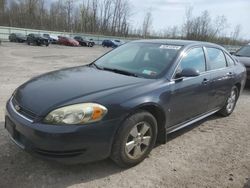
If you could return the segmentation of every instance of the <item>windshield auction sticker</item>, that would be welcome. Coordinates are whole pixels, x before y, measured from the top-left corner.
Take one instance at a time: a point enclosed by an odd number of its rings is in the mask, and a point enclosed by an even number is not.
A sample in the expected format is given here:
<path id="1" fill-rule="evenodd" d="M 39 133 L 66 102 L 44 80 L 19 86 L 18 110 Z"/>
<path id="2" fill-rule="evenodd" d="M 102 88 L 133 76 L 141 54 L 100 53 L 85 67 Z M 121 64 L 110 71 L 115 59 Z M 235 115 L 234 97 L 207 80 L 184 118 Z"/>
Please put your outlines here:
<path id="1" fill-rule="evenodd" d="M 178 50 L 182 47 L 181 46 L 173 45 L 162 45 L 158 48 L 163 49 L 167 49 Z"/>

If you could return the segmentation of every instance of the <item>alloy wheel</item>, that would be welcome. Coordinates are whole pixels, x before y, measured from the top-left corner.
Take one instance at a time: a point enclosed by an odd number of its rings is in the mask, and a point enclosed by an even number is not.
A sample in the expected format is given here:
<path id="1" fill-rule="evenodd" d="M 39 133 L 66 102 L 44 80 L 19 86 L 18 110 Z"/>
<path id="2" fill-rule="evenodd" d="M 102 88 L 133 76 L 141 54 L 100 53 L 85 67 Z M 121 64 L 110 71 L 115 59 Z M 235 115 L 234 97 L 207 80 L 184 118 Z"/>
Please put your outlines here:
<path id="1" fill-rule="evenodd" d="M 232 110 L 233 110 L 236 102 L 237 96 L 236 90 L 234 88 L 231 92 L 229 97 L 227 101 L 227 105 L 226 108 L 229 114 Z"/>
<path id="2" fill-rule="evenodd" d="M 146 122 L 139 122 L 132 128 L 128 135 L 125 147 L 125 152 L 128 157 L 132 159 L 137 159 L 141 157 L 147 150 L 149 147 L 151 141 L 152 133 L 152 129 L 150 125 Z"/>

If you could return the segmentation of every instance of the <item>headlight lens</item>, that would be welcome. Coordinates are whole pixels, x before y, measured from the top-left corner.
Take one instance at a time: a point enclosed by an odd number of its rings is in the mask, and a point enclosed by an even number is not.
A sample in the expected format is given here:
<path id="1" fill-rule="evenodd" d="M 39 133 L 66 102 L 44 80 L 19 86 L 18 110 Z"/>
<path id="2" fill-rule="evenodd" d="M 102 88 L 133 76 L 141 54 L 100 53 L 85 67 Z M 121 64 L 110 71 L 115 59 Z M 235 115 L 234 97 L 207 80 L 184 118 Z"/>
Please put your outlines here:
<path id="1" fill-rule="evenodd" d="M 77 104 L 59 108 L 49 113 L 45 118 L 44 122 L 50 124 L 54 124 L 58 125 L 63 124 L 82 124 L 99 121 L 104 117 L 107 112 L 107 110 L 104 106 L 94 103 L 84 103 L 82 104 Z"/>

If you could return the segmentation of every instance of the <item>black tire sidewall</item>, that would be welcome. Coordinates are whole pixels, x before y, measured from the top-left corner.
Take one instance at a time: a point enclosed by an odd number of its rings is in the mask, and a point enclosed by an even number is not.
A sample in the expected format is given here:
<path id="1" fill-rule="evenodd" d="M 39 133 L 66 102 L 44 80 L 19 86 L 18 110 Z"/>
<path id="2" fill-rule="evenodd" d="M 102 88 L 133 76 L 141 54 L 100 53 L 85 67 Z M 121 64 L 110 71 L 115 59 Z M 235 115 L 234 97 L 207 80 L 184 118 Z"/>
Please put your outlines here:
<path id="1" fill-rule="evenodd" d="M 157 122 L 153 115 L 149 113 L 144 111 L 139 111 L 141 112 L 137 112 L 126 119 L 119 130 L 115 140 L 114 143 L 113 150 L 111 158 L 115 159 L 114 160 L 119 166 L 124 167 L 128 167 L 133 166 L 139 163 L 144 160 L 153 148 L 155 144 L 157 136 Z M 125 147 L 127 140 L 127 138 L 131 130 L 137 123 L 141 122 L 144 121 L 148 123 L 151 128 L 152 133 L 152 137 L 149 146 L 147 150 L 141 157 L 137 159 L 133 159 L 129 158 L 125 152 Z"/>
<path id="2" fill-rule="evenodd" d="M 233 112 L 236 106 L 237 101 L 239 97 L 239 91 L 237 87 L 235 86 L 233 86 L 232 89 L 231 89 L 229 94 L 226 100 L 225 104 L 221 110 L 220 109 L 219 114 L 225 117 L 231 115 Z M 231 110 L 229 113 L 227 109 L 228 101 L 228 100 L 231 94 L 232 90 L 235 90 L 236 92 L 236 98 L 235 103 L 232 110 Z"/>

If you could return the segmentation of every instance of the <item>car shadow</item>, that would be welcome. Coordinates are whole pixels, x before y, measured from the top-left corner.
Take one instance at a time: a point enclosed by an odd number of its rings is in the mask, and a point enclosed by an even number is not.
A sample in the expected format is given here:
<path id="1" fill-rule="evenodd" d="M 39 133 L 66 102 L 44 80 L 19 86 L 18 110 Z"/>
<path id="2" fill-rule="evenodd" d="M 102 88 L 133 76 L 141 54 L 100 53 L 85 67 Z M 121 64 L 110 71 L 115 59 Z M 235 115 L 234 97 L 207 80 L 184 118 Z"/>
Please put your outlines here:
<path id="1" fill-rule="evenodd" d="M 179 130 L 175 132 L 171 133 L 167 135 L 167 142 L 169 142 L 174 139 L 194 129 L 197 127 L 201 126 L 204 122 L 217 119 L 223 118 L 222 116 L 215 114 L 211 116 L 210 116 L 199 121 L 190 125 Z"/>

